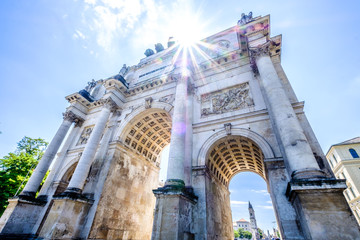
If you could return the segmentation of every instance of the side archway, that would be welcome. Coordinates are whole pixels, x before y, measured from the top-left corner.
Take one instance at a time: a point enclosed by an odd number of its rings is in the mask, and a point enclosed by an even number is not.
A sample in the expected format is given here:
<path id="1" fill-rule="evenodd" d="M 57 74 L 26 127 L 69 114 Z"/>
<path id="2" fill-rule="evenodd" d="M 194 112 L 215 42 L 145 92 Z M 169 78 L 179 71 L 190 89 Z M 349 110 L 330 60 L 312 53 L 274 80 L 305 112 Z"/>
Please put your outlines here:
<path id="1" fill-rule="evenodd" d="M 172 123 L 170 114 L 166 111 L 162 109 L 156 108 L 149 108 L 151 109 L 146 109 L 130 119 L 130 120 L 123 122 L 127 125 L 123 127 L 121 133 L 119 137 L 119 141 L 126 146 L 134 151 L 138 154 L 146 158 L 146 160 L 159 164 L 159 159 L 161 151 L 170 143 L 170 140 Z"/>

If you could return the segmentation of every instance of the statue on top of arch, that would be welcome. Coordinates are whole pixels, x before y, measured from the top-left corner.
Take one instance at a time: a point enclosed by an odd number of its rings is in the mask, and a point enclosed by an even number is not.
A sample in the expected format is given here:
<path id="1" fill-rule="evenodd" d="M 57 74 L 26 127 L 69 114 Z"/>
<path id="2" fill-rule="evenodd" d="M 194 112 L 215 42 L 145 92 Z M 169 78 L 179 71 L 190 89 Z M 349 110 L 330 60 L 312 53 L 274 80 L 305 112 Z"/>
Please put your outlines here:
<path id="1" fill-rule="evenodd" d="M 241 19 L 236 23 L 240 26 L 248 23 L 252 21 L 253 21 L 252 13 L 251 10 L 247 16 L 245 13 L 242 13 L 241 15 Z"/>

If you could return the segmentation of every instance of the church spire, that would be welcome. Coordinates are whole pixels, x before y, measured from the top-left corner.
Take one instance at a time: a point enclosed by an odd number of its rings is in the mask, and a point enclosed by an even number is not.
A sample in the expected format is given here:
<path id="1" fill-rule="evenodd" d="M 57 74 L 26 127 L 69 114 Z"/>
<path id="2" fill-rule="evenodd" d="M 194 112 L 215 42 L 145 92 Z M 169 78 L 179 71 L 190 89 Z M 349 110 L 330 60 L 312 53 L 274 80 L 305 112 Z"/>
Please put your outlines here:
<path id="1" fill-rule="evenodd" d="M 256 240 L 260 239 L 259 238 L 259 235 L 257 225 L 255 216 L 255 212 L 249 200 L 249 204 L 248 208 L 250 217 L 250 221 L 251 231 L 253 235 L 253 239 Z"/>

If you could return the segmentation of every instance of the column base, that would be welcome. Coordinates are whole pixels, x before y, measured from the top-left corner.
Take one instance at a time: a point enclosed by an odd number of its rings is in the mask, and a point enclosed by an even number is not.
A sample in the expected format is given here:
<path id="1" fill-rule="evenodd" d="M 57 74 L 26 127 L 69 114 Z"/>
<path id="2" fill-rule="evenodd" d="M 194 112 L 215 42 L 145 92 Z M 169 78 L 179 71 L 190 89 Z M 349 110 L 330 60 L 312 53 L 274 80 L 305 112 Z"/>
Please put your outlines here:
<path id="1" fill-rule="evenodd" d="M 347 202 L 343 194 L 344 189 L 346 189 L 345 180 L 331 179 L 302 179 L 300 180 L 293 180 L 288 183 L 286 195 L 291 202 L 295 209 L 299 218 L 300 224 L 306 239 L 360 239 L 360 229 L 355 218 L 352 214 Z"/>
<path id="2" fill-rule="evenodd" d="M 67 193 L 65 192 L 59 195 L 53 197 L 54 202 L 44 223 L 40 231 L 39 236 L 40 238 L 49 239 L 74 239 L 79 238 L 79 235 L 82 229 L 88 212 L 93 202 L 93 200 L 88 199 L 84 196 L 80 194 L 80 197 L 74 193 Z"/>
<path id="3" fill-rule="evenodd" d="M 38 238 L 39 237 L 35 234 L 0 234 L 0 239 L 3 240 L 37 240 Z"/>
<path id="4" fill-rule="evenodd" d="M 76 200 L 80 200 L 91 203 L 94 201 L 91 195 L 82 194 L 82 190 L 77 188 L 67 188 L 66 191 L 58 195 L 54 195 L 54 199 L 67 199 Z"/>
<path id="5" fill-rule="evenodd" d="M 39 200 L 34 198 L 28 198 L 24 199 L 19 197 L 17 198 L 9 199 L 9 204 L 1 217 L 0 222 L 0 234 L 32 234 L 33 229 L 38 219 L 40 213 L 44 207 L 46 203 L 46 201 Z"/>
<path id="6" fill-rule="evenodd" d="M 170 239 L 176 240 L 189 239 L 194 239 L 195 235 L 192 231 L 191 227 L 193 223 L 192 214 L 193 208 L 197 201 L 197 197 L 195 196 L 192 188 L 173 184 L 175 185 L 165 185 L 164 187 L 153 190 L 156 197 L 156 205 L 155 210 L 152 236 L 151 240 Z"/>
<path id="7" fill-rule="evenodd" d="M 308 169 L 303 169 L 294 171 L 291 175 L 292 179 L 322 179 L 327 178 L 327 176 L 325 172 L 319 169 L 307 168 Z"/>

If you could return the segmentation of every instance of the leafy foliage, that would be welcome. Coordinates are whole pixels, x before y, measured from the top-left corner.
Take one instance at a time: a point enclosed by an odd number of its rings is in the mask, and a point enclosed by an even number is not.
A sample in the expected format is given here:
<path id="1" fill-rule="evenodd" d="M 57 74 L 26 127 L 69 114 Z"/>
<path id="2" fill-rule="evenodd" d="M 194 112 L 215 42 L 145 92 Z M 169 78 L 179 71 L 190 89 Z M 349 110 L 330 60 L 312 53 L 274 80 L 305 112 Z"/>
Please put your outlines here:
<path id="1" fill-rule="evenodd" d="M 259 232 L 260 239 L 262 239 L 264 234 L 263 235 L 263 231 L 259 228 L 258 229 L 258 234 Z"/>
<path id="2" fill-rule="evenodd" d="M 251 239 L 252 237 L 252 233 L 248 231 L 246 231 L 242 228 L 239 228 L 238 230 L 239 238 L 244 238 Z"/>
<path id="3" fill-rule="evenodd" d="M 238 231 L 234 230 L 234 236 L 235 238 L 239 238 L 240 235 L 239 235 Z"/>
<path id="4" fill-rule="evenodd" d="M 0 160 L 0 215 L 2 214 L 8 204 L 8 199 L 14 196 L 18 192 L 19 194 L 29 179 L 33 171 L 37 165 L 43 154 L 48 143 L 41 138 L 33 139 L 29 137 L 25 137 L 20 141 L 18 142 L 16 151 L 5 156 Z"/>

